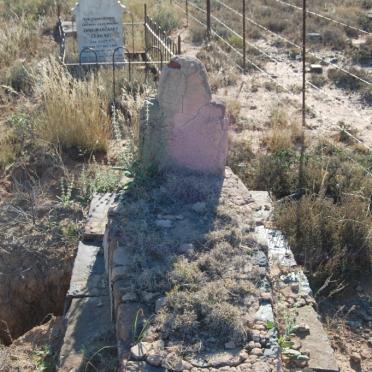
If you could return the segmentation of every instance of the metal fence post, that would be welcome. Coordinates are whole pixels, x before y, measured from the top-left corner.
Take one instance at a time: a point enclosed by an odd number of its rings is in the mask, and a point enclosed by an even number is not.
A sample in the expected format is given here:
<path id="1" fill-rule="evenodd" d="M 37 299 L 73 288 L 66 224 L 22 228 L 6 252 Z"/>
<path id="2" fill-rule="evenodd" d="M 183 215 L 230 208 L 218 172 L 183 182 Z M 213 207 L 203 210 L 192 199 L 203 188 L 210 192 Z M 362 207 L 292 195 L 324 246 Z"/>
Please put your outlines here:
<path id="1" fill-rule="evenodd" d="M 186 14 L 187 28 L 189 25 L 189 13 L 188 0 L 186 0 L 185 5 L 186 3 Z"/>
<path id="2" fill-rule="evenodd" d="M 246 71 L 246 0 L 243 0 L 243 11 L 242 9 L 243 17 L 243 73 L 247 72 Z"/>
<path id="3" fill-rule="evenodd" d="M 206 0 L 206 4 L 207 18 L 207 35 L 208 39 L 210 39 L 211 33 L 211 4 L 210 0 Z"/>
<path id="4" fill-rule="evenodd" d="M 145 46 L 145 50 L 147 50 L 148 45 L 147 44 L 147 38 L 148 40 L 147 33 L 147 4 L 144 4 L 144 38 L 145 38 L 144 42 Z"/>
<path id="5" fill-rule="evenodd" d="M 181 35 L 178 35 L 178 54 L 181 55 Z"/>

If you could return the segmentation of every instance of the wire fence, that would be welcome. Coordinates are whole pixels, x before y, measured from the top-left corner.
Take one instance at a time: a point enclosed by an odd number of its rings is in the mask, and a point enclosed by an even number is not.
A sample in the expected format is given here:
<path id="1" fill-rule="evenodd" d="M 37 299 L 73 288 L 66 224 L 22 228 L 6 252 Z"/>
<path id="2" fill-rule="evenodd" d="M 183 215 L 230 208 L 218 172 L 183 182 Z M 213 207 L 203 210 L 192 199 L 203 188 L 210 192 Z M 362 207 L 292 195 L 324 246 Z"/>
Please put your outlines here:
<path id="1" fill-rule="evenodd" d="M 236 15 L 242 20 L 241 25 L 242 34 L 214 15 L 213 14 L 213 9 L 210 4 L 210 0 L 205 0 L 205 9 L 189 0 L 182 1 L 178 0 L 172 2 L 185 13 L 187 17 L 194 21 L 206 29 L 206 33 L 217 39 L 228 50 L 232 52 L 239 59 L 239 63 L 233 58 L 229 58 L 241 72 L 247 71 L 247 65 L 249 65 L 264 75 L 286 92 L 291 94 L 296 100 L 300 99 L 292 91 L 278 81 L 271 73 L 247 56 L 245 46 L 249 47 L 267 60 L 275 63 L 279 62 L 277 58 L 268 52 L 246 40 L 246 21 L 278 39 L 297 49 L 303 50 L 304 47 L 273 31 L 249 17 L 245 13 L 245 0 L 242 0 L 243 13 L 220 0 L 214 0 L 214 3 L 218 4 L 231 13 Z M 372 86 L 372 83 L 337 65 L 328 61 L 312 52 L 305 50 L 304 52 L 316 58 L 324 63 L 337 69 L 369 87 Z M 212 26 L 212 19 L 220 26 L 243 42 L 242 49 L 233 45 Z M 356 142 L 372 153 L 372 148 L 346 128 L 339 125 L 334 126 Z M 330 95 L 322 89 L 306 79 L 306 74 L 303 75 L 305 84 L 331 101 L 339 103 L 336 98 Z M 349 110 L 350 114 L 360 117 L 362 117 L 360 113 L 354 110 Z M 222 48 L 218 47 L 220 52 L 226 57 L 227 54 Z M 346 26 L 341 21 L 341 26 Z M 303 112 L 307 108 L 303 106 Z M 309 14 L 307 10 L 306 14 Z"/>

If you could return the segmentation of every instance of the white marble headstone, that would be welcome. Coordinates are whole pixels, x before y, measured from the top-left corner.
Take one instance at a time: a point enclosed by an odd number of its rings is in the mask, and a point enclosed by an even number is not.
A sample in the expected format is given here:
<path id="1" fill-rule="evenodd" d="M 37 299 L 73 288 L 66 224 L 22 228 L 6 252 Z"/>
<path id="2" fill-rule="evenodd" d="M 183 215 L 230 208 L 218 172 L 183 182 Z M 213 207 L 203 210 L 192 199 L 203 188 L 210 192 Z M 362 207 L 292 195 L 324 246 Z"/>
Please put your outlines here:
<path id="1" fill-rule="evenodd" d="M 112 62 L 114 50 L 124 46 L 123 25 L 123 14 L 125 7 L 117 0 L 80 0 L 73 10 L 76 20 L 79 57 L 81 52 L 81 61 L 95 63 L 97 58 L 97 62 Z M 115 54 L 115 61 L 123 61 L 124 57 L 124 53 L 123 49 L 119 49 Z M 85 48 L 89 48 L 95 51 L 94 53 Z"/>

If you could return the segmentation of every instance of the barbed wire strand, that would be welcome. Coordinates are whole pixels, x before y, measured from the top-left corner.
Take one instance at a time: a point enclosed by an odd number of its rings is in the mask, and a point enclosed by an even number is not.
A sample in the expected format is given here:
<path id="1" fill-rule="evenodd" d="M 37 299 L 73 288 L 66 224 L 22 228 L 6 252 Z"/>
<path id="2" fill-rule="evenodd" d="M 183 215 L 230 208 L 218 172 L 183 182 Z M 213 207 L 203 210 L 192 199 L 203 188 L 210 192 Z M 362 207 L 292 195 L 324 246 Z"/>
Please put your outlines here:
<path id="1" fill-rule="evenodd" d="M 327 61 L 323 58 L 308 50 L 308 54 L 312 56 L 318 60 L 323 62 L 331 66 L 360 81 L 369 86 L 372 86 L 372 83 L 364 79 L 345 69 L 329 61 Z M 246 20 L 267 32 L 268 32 L 275 36 L 279 38 L 296 48 L 301 50 L 302 48 L 301 46 L 278 34 L 270 30 L 264 26 L 258 23 L 246 16 Z M 219 0 L 214 0 L 218 3 L 237 15 L 242 18 L 244 16 L 235 9 L 230 7 L 223 2 Z"/>
<path id="2" fill-rule="evenodd" d="M 367 31 L 354 26 L 349 25 L 345 23 L 324 15 L 307 9 L 307 13 L 312 15 L 326 20 L 343 26 L 353 30 L 367 35 L 371 35 L 371 33 Z M 302 11 L 302 8 L 296 5 L 286 2 L 282 0 L 273 0 L 285 6 L 289 7 Z"/>
<path id="3" fill-rule="evenodd" d="M 252 66 L 265 75 L 277 85 L 290 94 L 298 100 L 299 99 L 294 93 L 274 79 L 269 73 L 258 66 L 253 62 L 248 59 L 247 60 Z M 339 125 L 336 125 L 337 128 L 342 131 L 347 135 L 365 147 L 370 151 L 372 150 L 369 146 L 362 141 L 356 137 L 345 128 Z M 214 35 L 228 47 L 238 55 L 243 58 L 243 54 L 233 46 L 217 33 L 213 30 L 211 30 L 213 35 Z M 313 88 L 319 92 L 325 95 L 330 99 L 336 101 L 334 97 L 330 96 L 325 92 L 307 80 L 306 82 Z M 200 25 L 207 28 L 207 25 L 189 13 L 189 16 Z M 359 163 L 354 160 L 356 159 L 349 158 L 361 167 L 365 172 L 369 173 L 370 172 Z M 184 11 L 184 9 L 174 0 L 175 5 Z M 243 69 L 240 66 L 239 68 L 242 72 Z M 196 10 L 201 10 L 198 6 Z M 326 137 L 321 136 L 327 141 Z M 336 146 L 341 152 L 342 150 Z M 220 47 L 219 50 L 223 51 Z M 235 63 L 237 67 L 239 65 Z"/>

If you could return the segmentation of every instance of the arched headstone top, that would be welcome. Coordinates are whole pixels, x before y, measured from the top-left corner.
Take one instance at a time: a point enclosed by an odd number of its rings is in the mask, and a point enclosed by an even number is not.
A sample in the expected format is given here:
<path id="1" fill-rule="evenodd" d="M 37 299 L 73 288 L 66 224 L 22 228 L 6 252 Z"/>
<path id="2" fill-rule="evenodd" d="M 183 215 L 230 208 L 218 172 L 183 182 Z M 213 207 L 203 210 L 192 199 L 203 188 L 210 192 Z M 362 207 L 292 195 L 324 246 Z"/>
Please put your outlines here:
<path id="1" fill-rule="evenodd" d="M 114 0 L 80 0 L 75 6 L 73 12 L 76 20 L 78 47 L 82 62 L 96 62 L 96 57 L 98 62 L 111 62 L 115 49 L 124 46 L 123 25 L 123 15 L 125 7 L 120 1 Z M 115 60 L 118 61 L 125 59 L 122 50 L 116 54 Z M 93 50 L 94 52 L 88 50 Z"/>

